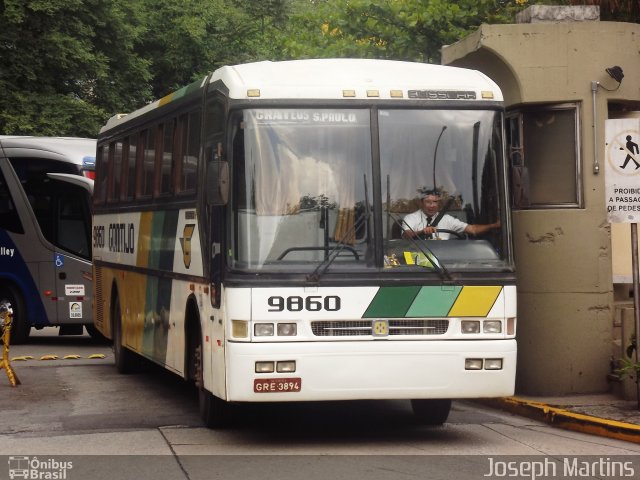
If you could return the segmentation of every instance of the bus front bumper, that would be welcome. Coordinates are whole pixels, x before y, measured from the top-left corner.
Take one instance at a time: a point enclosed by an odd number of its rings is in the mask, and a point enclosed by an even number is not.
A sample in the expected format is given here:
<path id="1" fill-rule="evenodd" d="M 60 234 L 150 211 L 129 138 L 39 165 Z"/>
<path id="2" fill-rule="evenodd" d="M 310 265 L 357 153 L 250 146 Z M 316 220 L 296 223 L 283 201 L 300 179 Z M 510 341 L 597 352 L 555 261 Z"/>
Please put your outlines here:
<path id="1" fill-rule="evenodd" d="M 227 401 L 246 402 L 388 399 L 449 398 L 484 398 L 514 395 L 517 348 L 515 339 L 501 340 L 447 341 L 391 341 L 275 343 L 226 343 L 227 377 Z M 256 373 L 256 364 L 269 366 L 273 362 L 274 372 Z M 295 361 L 295 371 L 277 372 L 278 365 L 290 367 Z"/>

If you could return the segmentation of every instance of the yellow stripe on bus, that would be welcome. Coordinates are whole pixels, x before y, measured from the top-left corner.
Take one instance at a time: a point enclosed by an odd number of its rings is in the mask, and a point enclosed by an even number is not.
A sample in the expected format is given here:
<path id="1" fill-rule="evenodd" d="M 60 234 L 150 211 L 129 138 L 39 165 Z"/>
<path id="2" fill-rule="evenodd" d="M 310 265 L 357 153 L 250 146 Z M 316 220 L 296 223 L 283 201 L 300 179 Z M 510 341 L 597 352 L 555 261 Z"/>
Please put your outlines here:
<path id="1" fill-rule="evenodd" d="M 486 317 L 493 306 L 502 289 L 502 286 L 465 286 L 460 293 L 450 311 L 448 316 L 459 317 Z"/>
<path id="2" fill-rule="evenodd" d="M 136 265 L 139 267 L 148 267 L 149 252 L 151 241 L 151 232 L 152 228 L 153 212 L 142 212 L 140 216 L 139 235 L 138 240 Z"/>

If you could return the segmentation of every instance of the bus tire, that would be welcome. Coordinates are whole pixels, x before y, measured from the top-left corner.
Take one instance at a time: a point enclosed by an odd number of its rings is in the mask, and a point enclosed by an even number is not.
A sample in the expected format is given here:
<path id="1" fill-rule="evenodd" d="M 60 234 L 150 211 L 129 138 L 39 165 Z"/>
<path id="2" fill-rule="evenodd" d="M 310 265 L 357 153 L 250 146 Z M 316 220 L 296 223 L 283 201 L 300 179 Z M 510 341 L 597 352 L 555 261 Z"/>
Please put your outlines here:
<path id="1" fill-rule="evenodd" d="M 230 403 L 214 395 L 204 388 L 203 371 L 203 346 L 201 342 L 195 350 L 195 357 L 197 369 L 196 374 L 196 385 L 198 392 L 199 409 L 202 420 L 206 427 L 213 429 L 220 429 L 228 427 L 232 424 L 232 407 Z"/>
<path id="2" fill-rule="evenodd" d="M 116 297 L 112 311 L 113 329 L 113 349 L 116 368 L 119 373 L 124 374 L 139 372 L 141 359 L 133 352 L 123 345 L 121 308 L 120 307 L 119 299 Z"/>
<path id="3" fill-rule="evenodd" d="M 16 345 L 26 343 L 29 337 L 31 328 L 22 296 L 16 288 L 9 284 L 2 284 L 0 287 L 0 302 L 8 302 L 11 306 L 13 313 L 11 331 L 10 344 Z"/>
<path id="4" fill-rule="evenodd" d="M 450 412 L 451 406 L 451 399 L 412 399 L 411 404 L 415 418 L 417 419 L 420 424 L 427 425 L 441 425 L 446 422 Z"/>

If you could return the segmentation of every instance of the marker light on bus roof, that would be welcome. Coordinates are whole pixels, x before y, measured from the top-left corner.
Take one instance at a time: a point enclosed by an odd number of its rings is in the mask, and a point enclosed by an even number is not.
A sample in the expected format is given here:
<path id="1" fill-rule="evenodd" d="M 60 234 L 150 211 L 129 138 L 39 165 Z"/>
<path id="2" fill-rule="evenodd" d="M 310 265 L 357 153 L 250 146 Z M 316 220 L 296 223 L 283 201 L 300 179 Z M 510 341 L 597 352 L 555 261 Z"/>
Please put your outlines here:
<path id="1" fill-rule="evenodd" d="M 379 97 L 379 91 L 377 90 L 367 90 L 367 97 Z"/>
<path id="2" fill-rule="evenodd" d="M 482 91 L 481 93 L 481 97 L 484 99 L 493 99 L 494 97 L 494 93 L 491 91 Z"/>
<path id="3" fill-rule="evenodd" d="M 403 91 L 401 90 L 391 90 L 390 93 L 390 97 L 393 98 L 403 98 Z"/>
<path id="4" fill-rule="evenodd" d="M 260 97 L 261 95 L 260 89 L 248 89 L 247 92 L 247 97 Z"/>
<path id="5" fill-rule="evenodd" d="M 356 97 L 356 93 L 355 90 L 343 90 L 342 93 L 344 98 L 351 98 Z"/>

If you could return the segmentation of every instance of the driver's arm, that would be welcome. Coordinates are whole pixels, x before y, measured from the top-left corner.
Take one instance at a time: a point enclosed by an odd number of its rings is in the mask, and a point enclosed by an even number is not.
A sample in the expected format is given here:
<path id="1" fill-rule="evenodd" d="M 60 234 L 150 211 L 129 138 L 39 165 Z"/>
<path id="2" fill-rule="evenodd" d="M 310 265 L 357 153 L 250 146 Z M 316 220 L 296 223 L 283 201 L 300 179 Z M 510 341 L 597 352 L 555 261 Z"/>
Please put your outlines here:
<path id="1" fill-rule="evenodd" d="M 469 224 L 464 230 L 465 233 L 476 236 L 487 232 L 493 229 L 500 228 L 501 224 L 500 221 L 489 224 Z"/>

